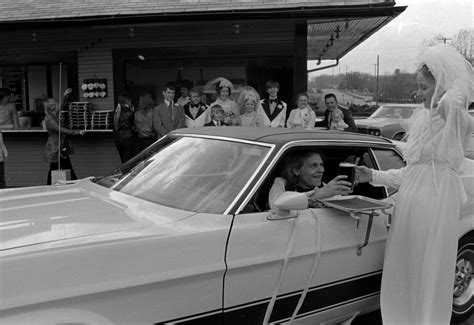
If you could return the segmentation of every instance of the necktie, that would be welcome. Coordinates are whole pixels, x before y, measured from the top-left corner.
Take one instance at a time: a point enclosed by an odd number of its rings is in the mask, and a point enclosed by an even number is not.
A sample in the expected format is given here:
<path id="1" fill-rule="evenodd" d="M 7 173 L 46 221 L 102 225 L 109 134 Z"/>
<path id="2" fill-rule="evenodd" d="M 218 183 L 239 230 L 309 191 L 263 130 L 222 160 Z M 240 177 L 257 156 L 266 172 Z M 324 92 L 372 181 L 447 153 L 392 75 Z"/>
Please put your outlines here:
<path id="1" fill-rule="evenodd" d="M 170 102 L 168 108 L 169 108 L 169 112 L 171 117 L 172 122 L 174 123 L 175 119 L 174 112 L 174 110 L 172 106 L 172 102 Z"/>

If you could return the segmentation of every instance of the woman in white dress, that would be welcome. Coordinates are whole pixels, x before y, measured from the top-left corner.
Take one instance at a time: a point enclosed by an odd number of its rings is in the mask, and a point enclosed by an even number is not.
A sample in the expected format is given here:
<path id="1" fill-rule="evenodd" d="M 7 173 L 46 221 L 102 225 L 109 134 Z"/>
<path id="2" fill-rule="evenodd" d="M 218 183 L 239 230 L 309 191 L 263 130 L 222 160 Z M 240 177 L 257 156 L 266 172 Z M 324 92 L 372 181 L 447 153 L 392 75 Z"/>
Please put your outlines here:
<path id="1" fill-rule="evenodd" d="M 449 324 L 452 309 L 453 287 L 457 249 L 460 208 L 467 198 L 459 176 L 461 163 L 464 155 L 463 149 L 468 146 L 474 126 L 467 110 L 470 101 L 474 100 L 474 73 L 472 67 L 453 47 L 442 44 L 426 49 L 421 53 L 417 81 L 419 89 L 418 93 L 424 104 L 424 108 L 419 109 L 410 120 L 408 132 L 408 140 L 403 154 L 408 166 L 397 170 L 379 171 L 371 170 L 365 167 L 357 167 L 359 182 L 370 182 L 374 185 L 386 185 L 399 187 L 394 219 L 389 232 L 386 248 L 381 291 L 381 310 L 384 324 Z"/>
<path id="2" fill-rule="evenodd" d="M 237 102 L 237 105 L 240 111 L 241 126 L 258 126 L 263 126 L 263 118 L 257 111 L 259 110 L 260 102 L 260 98 L 257 92 L 252 87 L 248 87 L 243 89 L 239 95 Z"/>
<path id="3" fill-rule="evenodd" d="M 215 105 L 219 105 L 223 108 L 225 113 L 224 122 L 228 125 L 240 125 L 240 114 L 239 110 L 235 101 L 230 98 L 230 96 L 233 90 L 233 84 L 228 80 L 224 78 L 220 77 L 214 80 L 209 84 L 215 84 L 216 92 L 218 96 L 215 102 L 211 103 L 210 107 Z"/>
<path id="4" fill-rule="evenodd" d="M 309 105 L 308 102 L 308 95 L 305 93 L 299 93 L 297 96 L 297 108 L 291 110 L 290 114 L 287 121 L 286 126 L 289 128 L 297 128 L 310 129 L 314 129 L 316 120 L 316 116 L 315 113 Z"/>

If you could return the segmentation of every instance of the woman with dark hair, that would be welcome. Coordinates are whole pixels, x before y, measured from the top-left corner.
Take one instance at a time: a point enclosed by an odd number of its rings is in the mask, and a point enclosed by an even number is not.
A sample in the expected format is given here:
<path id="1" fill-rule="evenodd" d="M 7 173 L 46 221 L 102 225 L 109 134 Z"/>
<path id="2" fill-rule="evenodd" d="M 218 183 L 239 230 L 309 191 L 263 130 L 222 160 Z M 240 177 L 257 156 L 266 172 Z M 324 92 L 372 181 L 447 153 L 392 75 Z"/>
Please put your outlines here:
<path id="1" fill-rule="evenodd" d="M 215 102 L 211 103 L 210 107 L 217 104 L 223 108 L 225 113 L 224 120 L 225 123 L 233 126 L 240 125 L 240 112 L 235 101 L 230 98 L 233 90 L 233 84 L 228 80 L 224 78 L 220 77 L 212 81 L 211 84 L 215 84 L 216 92 L 218 96 Z"/>
<path id="2" fill-rule="evenodd" d="M 43 101 L 43 105 L 46 113 L 45 120 L 45 126 L 48 133 L 48 138 L 45 150 L 46 158 L 50 164 L 50 167 L 47 178 L 47 185 L 51 185 L 51 171 L 60 169 L 63 170 L 69 169 L 71 173 L 71 179 L 73 180 L 77 179 L 76 175 L 73 169 L 71 161 L 69 156 L 72 151 L 72 147 L 67 138 L 67 135 L 83 135 L 86 130 L 72 130 L 61 126 L 59 120 L 59 104 L 52 98 Z"/>
<path id="3" fill-rule="evenodd" d="M 280 177 L 275 178 L 274 183 L 271 188 L 269 194 L 269 205 L 272 210 L 275 210 L 274 202 L 281 194 L 287 191 L 300 192 L 305 193 L 308 198 L 309 207 L 319 207 L 318 199 L 328 198 L 337 195 L 343 195 L 348 194 L 351 190 L 351 183 L 343 180 L 348 176 L 342 175 L 338 176 L 326 184 L 322 184 L 322 177 L 325 169 L 324 168 L 323 156 L 321 152 L 317 151 L 304 150 L 293 152 L 286 158 L 284 169 Z"/>
<path id="4" fill-rule="evenodd" d="M 153 122 L 154 105 L 151 93 L 147 91 L 143 91 L 140 95 L 137 109 L 134 115 L 134 125 L 137 133 L 138 139 L 138 151 L 145 149 L 157 140 L 157 135 L 154 129 Z"/>
<path id="5" fill-rule="evenodd" d="M 116 146 L 120 156 L 121 162 L 123 163 L 135 156 L 137 143 L 136 138 L 136 134 L 134 128 L 134 109 L 131 103 L 131 99 L 129 95 L 123 92 L 118 99 L 118 104 L 114 114 L 114 134 Z"/>

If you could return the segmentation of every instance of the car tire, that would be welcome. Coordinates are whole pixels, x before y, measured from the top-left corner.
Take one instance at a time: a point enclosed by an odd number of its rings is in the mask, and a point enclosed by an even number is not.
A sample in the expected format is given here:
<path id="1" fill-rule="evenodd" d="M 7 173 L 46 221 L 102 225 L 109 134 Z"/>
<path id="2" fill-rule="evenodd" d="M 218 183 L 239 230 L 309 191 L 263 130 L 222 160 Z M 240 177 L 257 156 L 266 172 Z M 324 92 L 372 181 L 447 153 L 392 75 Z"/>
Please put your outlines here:
<path id="1" fill-rule="evenodd" d="M 393 140 L 398 141 L 400 141 L 404 138 L 405 134 L 403 133 L 397 133 L 397 134 L 393 136 Z"/>
<path id="2" fill-rule="evenodd" d="M 472 231 L 460 239 L 458 246 L 458 250 L 456 264 L 455 279 L 453 291 L 453 309 L 451 321 L 451 325 L 462 322 L 466 320 L 473 315 L 474 309 L 474 280 L 472 280 L 474 263 L 474 231 Z"/>

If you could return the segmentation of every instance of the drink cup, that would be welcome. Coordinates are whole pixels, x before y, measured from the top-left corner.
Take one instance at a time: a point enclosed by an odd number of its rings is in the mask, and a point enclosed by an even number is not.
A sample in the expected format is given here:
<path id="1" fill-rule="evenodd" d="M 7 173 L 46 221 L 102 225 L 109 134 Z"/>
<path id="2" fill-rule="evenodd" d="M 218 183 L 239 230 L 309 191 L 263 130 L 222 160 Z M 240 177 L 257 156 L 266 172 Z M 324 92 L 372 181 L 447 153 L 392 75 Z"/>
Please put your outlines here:
<path id="1" fill-rule="evenodd" d="M 351 191 L 353 190 L 355 177 L 356 170 L 355 169 L 355 164 L 347 162 L 341 162 L 339 165 L 339 170 L 338 174 L 341 175 L 345 175 L 348 177 L 344 180 L 351 183 Z"/>

